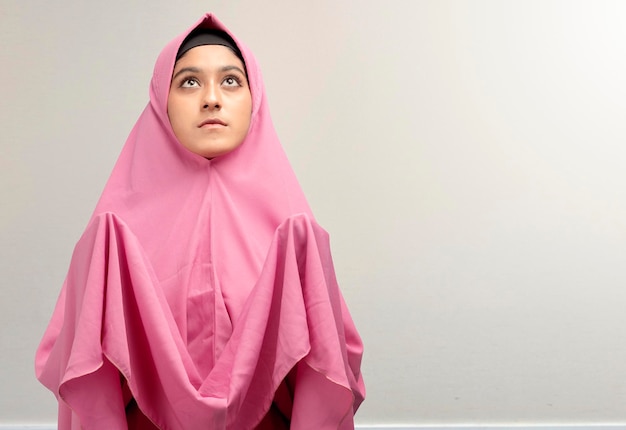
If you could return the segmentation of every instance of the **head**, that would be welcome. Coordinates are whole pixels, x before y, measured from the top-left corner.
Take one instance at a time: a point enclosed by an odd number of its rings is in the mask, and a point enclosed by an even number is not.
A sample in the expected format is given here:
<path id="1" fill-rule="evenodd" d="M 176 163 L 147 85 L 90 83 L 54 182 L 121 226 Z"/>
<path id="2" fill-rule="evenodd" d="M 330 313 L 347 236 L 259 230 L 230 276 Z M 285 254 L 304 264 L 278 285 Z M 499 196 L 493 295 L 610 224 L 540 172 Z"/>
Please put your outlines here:
<path id="1" fill-rule="evenodd" d="M 182 145 L 190 151 L 209 159 L 228 153 L 238 147 L 247 135 L 251 120 L 252 102 L 245 66 L 242 56 L 232 39 L 224 32 L 204 29 L 192 32 L 181 45 L 174 68 L 168 97 L 167 112 L 174 133 Z"/>

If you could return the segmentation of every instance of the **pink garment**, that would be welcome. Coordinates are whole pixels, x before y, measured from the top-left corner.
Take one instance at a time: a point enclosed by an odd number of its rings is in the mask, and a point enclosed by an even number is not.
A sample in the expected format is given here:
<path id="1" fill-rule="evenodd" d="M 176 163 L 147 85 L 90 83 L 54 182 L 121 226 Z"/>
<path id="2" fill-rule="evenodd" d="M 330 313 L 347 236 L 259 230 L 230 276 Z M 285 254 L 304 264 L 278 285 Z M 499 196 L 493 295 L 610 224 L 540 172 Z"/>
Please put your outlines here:
<path id="1" fill-rule="evenodd" d="M 90 222 L 76 246 L 65 283 L 50 322 L 36 355 L 36 375 L 59 399 L 59 429 L 128 429 L 125 407 L 131 394 L 142 412 L 161 429 L 253 429 L 276 403 L 286 416 L 290 416 L 292 429 L 353 429 L 353 415 L 366 394 L 360 371 L 362 344 L 337 286 L 326 232 L 316 223 L 272 126 L 258 64 L 248 49 L 235 38 L 246 64 L 253 103 L 252 124 L 243 144 L 227 155 L 208 160 L 185 149 L 174 137 L 165 109 L 177 50 L 186 35 L 197 27 L 218 28 L 230 33 L 211 13 L 206 15 L 187 31 L 168 44 L 157 60 L 150 88 L 150 101 L 130 134 Z"/>

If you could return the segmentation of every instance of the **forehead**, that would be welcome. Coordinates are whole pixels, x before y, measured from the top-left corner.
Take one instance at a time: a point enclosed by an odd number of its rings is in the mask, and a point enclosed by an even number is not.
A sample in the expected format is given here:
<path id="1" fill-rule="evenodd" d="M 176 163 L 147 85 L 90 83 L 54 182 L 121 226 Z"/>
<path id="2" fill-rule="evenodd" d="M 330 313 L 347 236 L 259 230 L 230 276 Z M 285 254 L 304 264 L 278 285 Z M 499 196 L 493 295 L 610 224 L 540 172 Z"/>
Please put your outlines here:
<path id="1" fill-rule="evenodd" d="M 209 67 L 213 65 L 217 66 L 230 65 L 238 66 L 243 68 L 243 63 L 235 53 L 228 47 L 221 45 L 201 45 L 188 50 L 175 64 L 174 70 L 193 64 L 198 65 L 204 65 L 205 67 Z"/>

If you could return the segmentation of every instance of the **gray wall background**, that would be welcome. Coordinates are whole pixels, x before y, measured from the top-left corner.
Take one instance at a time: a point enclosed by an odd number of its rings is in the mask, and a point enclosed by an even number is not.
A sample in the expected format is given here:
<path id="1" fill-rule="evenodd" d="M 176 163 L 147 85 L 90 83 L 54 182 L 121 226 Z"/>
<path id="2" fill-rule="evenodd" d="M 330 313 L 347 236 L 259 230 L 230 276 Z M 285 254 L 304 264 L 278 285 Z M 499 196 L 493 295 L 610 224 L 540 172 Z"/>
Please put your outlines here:
<path id="1" fill-rule="evenodd" d="M 139 0 L 98 2 L 26 0 L 0 0 L 0 423 L 54 422 L 56 401 L 33 377 L 33 356 L 58 294 L 73 249 L 132 125 L 144 107 L 154 60 L 165 43 L 211 9 L 255 52 L 262 65 L 276 128 L 321 224 L 330 232 L 339 280 L 366 345 L 364 369 L 369 395 L 357 417 L 359 423 L 453 424 L 458 423 L 583 423 L 626 422 L 626 318 L 625 314 L 626 156 L 626 1 L 451 1 L 345 1 L 291 2 Z"/>

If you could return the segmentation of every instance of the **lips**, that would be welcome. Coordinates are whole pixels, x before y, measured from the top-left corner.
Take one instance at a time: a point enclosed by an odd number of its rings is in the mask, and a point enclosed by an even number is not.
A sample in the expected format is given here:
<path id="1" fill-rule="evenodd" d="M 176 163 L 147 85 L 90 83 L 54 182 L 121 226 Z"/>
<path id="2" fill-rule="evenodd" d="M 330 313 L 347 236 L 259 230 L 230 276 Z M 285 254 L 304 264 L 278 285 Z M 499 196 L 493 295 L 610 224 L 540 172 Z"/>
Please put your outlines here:
<path id="1" fill-rule="evenodd" d="M 218 118 L 209 118 L 200 123 L 199 126 L 197 126 L 201 128 L 207 126 L 226 126 L 225 122 Z"/>

